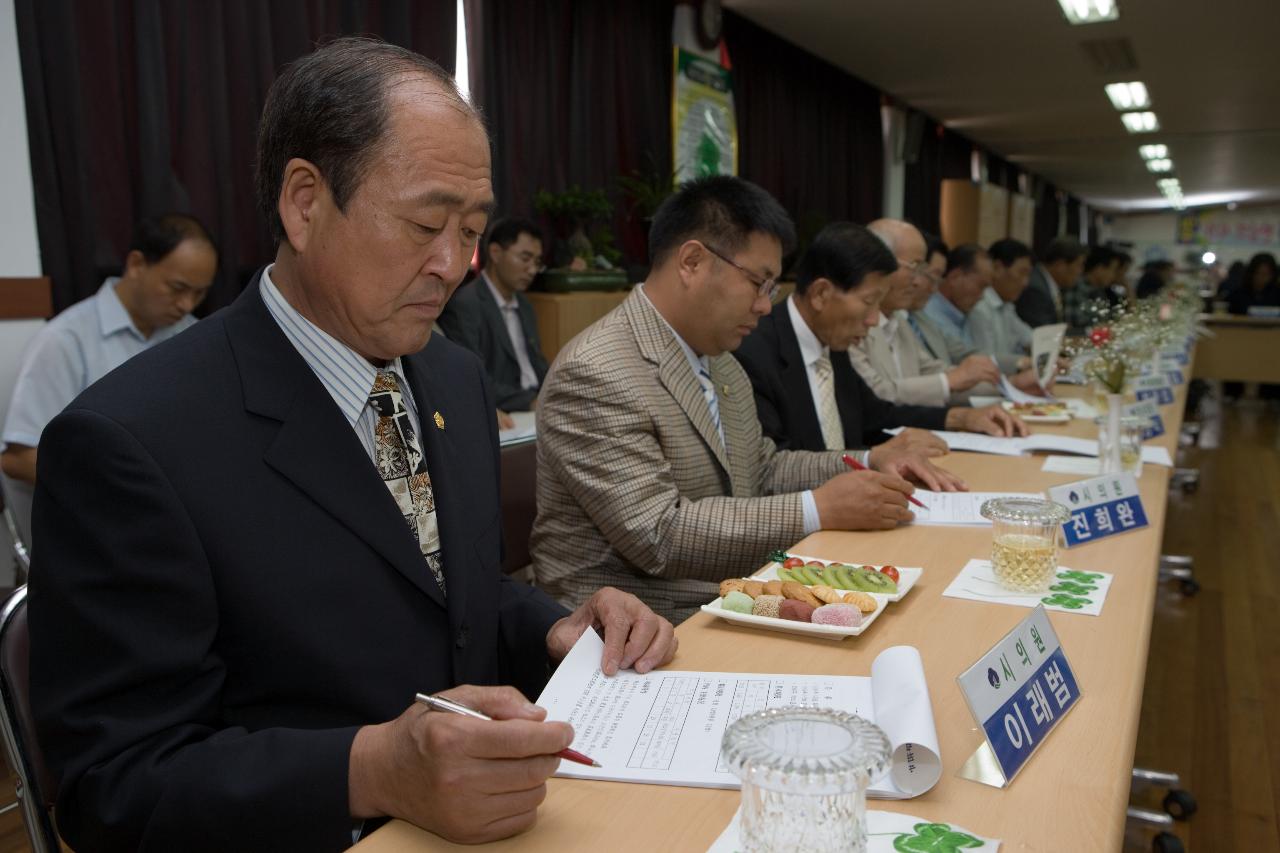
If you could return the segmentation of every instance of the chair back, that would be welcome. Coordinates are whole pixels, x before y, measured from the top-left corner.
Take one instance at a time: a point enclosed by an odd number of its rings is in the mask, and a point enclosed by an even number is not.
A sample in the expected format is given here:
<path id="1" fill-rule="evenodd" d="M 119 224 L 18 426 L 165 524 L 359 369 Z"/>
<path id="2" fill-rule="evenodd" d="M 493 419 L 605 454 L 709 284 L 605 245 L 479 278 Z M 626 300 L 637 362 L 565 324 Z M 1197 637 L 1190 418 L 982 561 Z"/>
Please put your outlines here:
<path id="1" fill-rule="evenodd" d="M 500 496 L 505 553 L 503 563 L 503 571 L 508 574 L 518 571 L 531 563 L 529 544 L 532 529 L 536 514 L 536 442 L 531 440 L 502 447 L 500 451 L 501 477 L 501 487 Z"/>
<path id="2" fill-rule="evenodd" d="M 15 575 L 14 586 L 25 584 L 30 570 L 30 551 L 15 514 L 15 509 L 10 500 L 10 493 L 6 488 L 6 477 L 0 473 L 0 516 L 3 522 L 3 530 L 7 534 L 15 562 Z"/>
<path id="3" fill-rule="evenodd" d="M 33 853 L 59 853 L 60 846 L 51 815 L 56 784 L 46 766 L 36 738 L 29 689 L 29 637 L 26 609 L 26 586 L 16 589 L 5 602 L 0 613 L 0 730 L 8 760 L 17 777 L 17 792 Z"/>

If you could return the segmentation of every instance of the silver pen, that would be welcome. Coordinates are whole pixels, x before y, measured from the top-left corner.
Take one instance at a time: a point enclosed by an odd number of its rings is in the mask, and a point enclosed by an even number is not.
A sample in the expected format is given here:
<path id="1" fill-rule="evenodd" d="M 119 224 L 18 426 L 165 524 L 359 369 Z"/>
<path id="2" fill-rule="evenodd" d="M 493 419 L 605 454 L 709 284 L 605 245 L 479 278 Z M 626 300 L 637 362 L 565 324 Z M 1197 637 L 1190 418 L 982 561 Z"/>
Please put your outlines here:
<path id="1" fill-rule="evenodd" d="M 443 697 L 418 693 L 415 697 L 415 701 L 426 706 L 431 710 L 452 713 L 476 719 L 489 721 L 493 719 L 485 714 L 458 702 Z M 572 749 L 567 748 L 555 754 L 559 757 L 588 766 L 599 767 L 603 766 L 593 759 Z"/>

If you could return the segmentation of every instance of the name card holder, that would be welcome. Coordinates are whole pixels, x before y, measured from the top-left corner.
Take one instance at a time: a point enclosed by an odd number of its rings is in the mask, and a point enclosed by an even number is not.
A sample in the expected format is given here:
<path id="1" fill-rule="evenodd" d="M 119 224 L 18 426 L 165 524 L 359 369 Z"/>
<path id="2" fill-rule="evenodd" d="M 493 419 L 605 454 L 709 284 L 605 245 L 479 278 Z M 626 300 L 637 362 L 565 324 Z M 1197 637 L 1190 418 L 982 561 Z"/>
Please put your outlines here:
<path id="1" fill-rule="evenodd" d="M 1146 421 L 1141 440 L 1146 441 L 1164 435 L 1166 431 L 1158 404 L 1155 400 L 1146 400 L 1133 404 L 1129 404 L 1124 407 L 1124 416 L 1140 418 Z"/>
<path id="2" fill-rule="evenodd" d="M 1136 398 L 1140 401 L 1151 399 L 1155 399 L 1159 405 L 1171 404 L 1174 399 L 1173 391 L 1169 386 L 1166 376 L 1153 375 L 1139 377 L 1135 384 Z"/>
<path id="3" fill-rule="evenodd" d="M 1006 787 L 1080 698 L 1080 688 L 1043 605 L 1039 605 L 988 652 L 956 679 L 974 718 L 984 732 L 984 742 L 960 769 L 958 776 L 999 788 Z"/>
<path id="4" fill-rule="evenodd" d="M 1131 473 L 1110 474 L 1053 487 L 1048 490 L 1049 498 L 1067 507 L 1072 516 L 1061 526 L 1067 548 L 1083 543 L 1095 541 L 1113 535 L 1147 527 L 1148 523 L 1135 478 Z"/>

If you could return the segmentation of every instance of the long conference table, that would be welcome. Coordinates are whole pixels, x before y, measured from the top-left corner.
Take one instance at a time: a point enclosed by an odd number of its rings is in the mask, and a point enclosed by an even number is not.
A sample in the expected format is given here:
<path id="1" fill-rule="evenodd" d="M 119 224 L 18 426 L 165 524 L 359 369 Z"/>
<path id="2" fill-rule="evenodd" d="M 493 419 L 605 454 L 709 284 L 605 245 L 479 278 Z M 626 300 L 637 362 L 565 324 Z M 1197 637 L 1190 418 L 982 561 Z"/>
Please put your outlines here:
<path id="1" fill-rule="evenodd" d="M 924 795 L 906 801 L 871 800 L 870 807 L 957 825 L 1004 842 L 1006 849 L 1115 851 L 1121 849 L 1141 705 L 1171 468 L 1146 464 L 1138 483 L 1150 526 L 1060 552 L 1061 566 L 1114 573 L 1113 583 L 1100 616 L 1051 612 L 1050 618 L 1080 685 L 1081 700 L 1050 734 L 1008 787 L 999 789 L 958 777 L 957 771 L 983 741 L 955 679 L 1031 611 L 1024 608 L 942 597 L 942 592 L 970 558 L 990 556 L 990 528 L 923 526 L 873 532 L 818 532 L 797 543 L 776 543 L 798 554 L 850 562 L 925 567 L 924 575 L 910 594 L 888 608 L 865 634 L 837 642 L 738 627 L 700 612 L 678 627 L 679 652 L 669 669 L 770 673 L 869 675 L 872 660 L 888 646 L 913 645 L 921 652 L 931 697 L 943 765 L 941 781 Z M 739 791 L 552 779 L 535 828 L 524 834 L 486 846 L 486 850 L 529 853 L 606 850 L 611 853 L 706 850 L 725 827 L 739 804 Z M 1082 477 L 1043 472 L 1044 455 L 1011 457 L 955 452 L 934 461 L 964 478 L 973 491 L 1041 491 Z M 360 853 L 391 853 L 476 849 L 452 844 L 404 821 L 393 820 L 354 847 Z M 1167 434 L 1148 443 L 1176 452 L 1187 386 L 1178 386 L 1173 403 L 1161 408 Z M 1036 430 L 1095 439 L 1095 423 L 1074 418 L 1068 425 L 1032 427 Z M 1059 397 L 1083 396 L 1082 388 L 1058 386 Z"/>

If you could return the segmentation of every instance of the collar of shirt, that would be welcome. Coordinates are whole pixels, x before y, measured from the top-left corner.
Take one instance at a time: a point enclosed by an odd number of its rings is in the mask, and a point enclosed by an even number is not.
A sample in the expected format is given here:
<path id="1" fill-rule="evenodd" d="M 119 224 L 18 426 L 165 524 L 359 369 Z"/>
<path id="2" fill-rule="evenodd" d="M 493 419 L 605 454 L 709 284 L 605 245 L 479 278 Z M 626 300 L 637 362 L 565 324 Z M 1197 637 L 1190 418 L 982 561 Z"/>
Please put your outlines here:
<path id="1" fill-rule="evenodd" d="M 260 292 L 269 312 L 289 340 L 319 379 L 351 426 L 355 426 L 364 408 L 368 404 L 378 369 L 348 346 L 321 329 L 296 310 L 282 295 L 271 280 L 272 264 L 262 273 Z M 405 392 L 406 403 L 411 400 L 401 358 L 397 357 L 384 368 L 393 371 Z"/>
<path id="2" fill-rule="evenodd" d="M 802 358 L 807 368 L 823 357 L 829 357 L 829 348 L 818 339 L 807 324 L 794 302 L 794 296 L 787 298 L 787 309 L 797 337 Z"/>
<path id="3" fill-rule="evenodd" d="M 894 341 L 898 327 L 906 320 L 907 312 L 904 308 L 888 313 L 882 313 L 879 327 L 890 342 Z"/>
<path id="4" fill-rule="evenodd" d="M 930 304 L 935 306 L 936 311 L 958 329 L 964 327 L 966 320 L 966 315 L 940 293 L 935 293 L 930 298 Z"/>
<path id="5" fill-rule="evenodd" d="M 991 309 L 999 310 L 1006 304 L 994 288 L 989 287 L 984 290 L 981 301 L 986 303 Z"/>
<path id="6" fill-rule="evenodd" d="M 685 355 L 695 376 L 702 370 L 709 374 L 709 359 L 705 356 L 699 356 L 687 343 L 662 315 L 648 298 L 645 292 L 643 282 L 635 287 L 646 301 L 671 332 Z"/>
<path id="7" fill-rule="evenodd" d="M 518 301 L 515 294 L 508 300 L 503 297 L 501 292 L 488 276 L 482 272 L 481 277 L 489 289 L 496 303 L 501 310 L 517 310 L 518 306 Z"/>
<path id="8" fill-rule="evenodd" d="M 147 340 L 136 326 L 115 290 L 121 279 L 117 277 L 109 277 L 101 286 L 95 297 L 95 303 L 98 315 L 101 334 L 105 338 L 122 331 L 127 331 L 141 341 Z"/>

